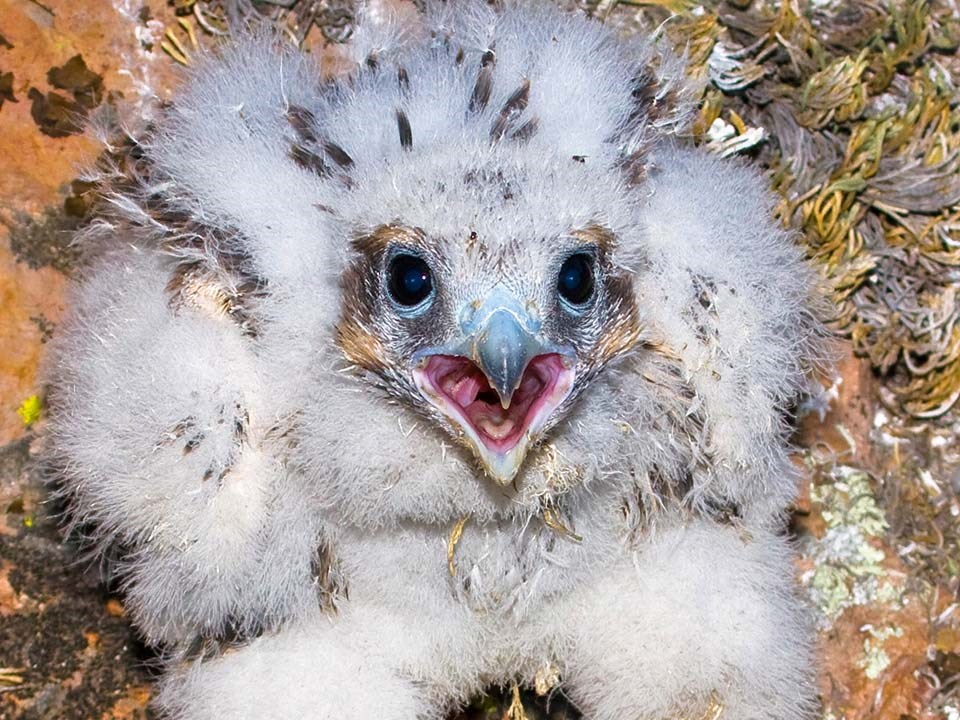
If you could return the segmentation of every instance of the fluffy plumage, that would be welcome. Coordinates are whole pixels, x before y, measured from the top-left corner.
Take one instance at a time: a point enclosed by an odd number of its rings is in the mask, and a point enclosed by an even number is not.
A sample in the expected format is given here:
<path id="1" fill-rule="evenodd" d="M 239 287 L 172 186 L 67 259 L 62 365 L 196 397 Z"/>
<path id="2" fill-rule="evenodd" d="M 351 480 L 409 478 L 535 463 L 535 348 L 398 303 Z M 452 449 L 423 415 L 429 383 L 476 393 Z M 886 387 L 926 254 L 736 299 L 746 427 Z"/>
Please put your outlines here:
<path id="1" fill-rule="evenodd" d="M 153 124 L 108 147 L 98 175 L 106 203 L 84 239 L 95 259 L 76 293 L 50 369 L 51 455 L 73 521 L 102 551 L 115 546 L 134 621 L 148 640 L 170 651 L 159 702 L 170 718 L 436 718 L 489 683 L 530 682 L 545 668 L 559 669 L 563 689 L 593 720 L 692 716 L 719 702 L 728 718 L 805 718 L 811 709 L 808 626 L 792 589 L 789 551 L 778 533 L 795 484 L 785 445 L 786 419 L 816 349 L 818 329 L 810 313 L 812 277 L 786 232 L 776 228 L 764 184 L 753 170 L 678 145 L 689 114 L 689 93 L 676 62 L 642 40 L 624 41 L 599 24 L 546 6 L 496 8 L 479 3 L 436 4 L 413 27 L 373 14 L 357 29 L 355 73 L 325 85 L 309 59 L 251 38 L 202 63 L 185 89 Z M 573 382 L 507 475 L 496 477 L 485 449 L 418 385 L 416 369 L 470 326 L 462 310 L 500 296 L 526 305 L 510 312 L 537 326 L 526 339 L 561 358 Z M 427 258 L 437 289 L 422 317 L 387 300 L 384 265 L 400 250 Z M 573 310 L 557 301 L 557 267 L 586 246 L 597 283 L 594 300 Z"/>

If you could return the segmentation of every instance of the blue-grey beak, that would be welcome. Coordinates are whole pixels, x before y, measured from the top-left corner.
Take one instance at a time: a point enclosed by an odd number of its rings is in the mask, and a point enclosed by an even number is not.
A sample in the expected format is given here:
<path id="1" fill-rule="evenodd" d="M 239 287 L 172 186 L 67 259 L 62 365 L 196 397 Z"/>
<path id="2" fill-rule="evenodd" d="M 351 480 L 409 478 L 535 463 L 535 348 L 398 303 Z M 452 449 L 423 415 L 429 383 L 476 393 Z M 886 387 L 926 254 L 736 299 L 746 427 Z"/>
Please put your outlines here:
<path id="1" fill-rule="evenodd" d="M 463 355 L 470 358 L 485 374 L 490 384 L 498 393 L 502 407 L 508 408 L 514 393 L 520 384 L 529 361 L 538 354 L 550 351 L 537 336 L 541 326 L 540 318 L 523 306 L 508 292 L 497 287 L 480 307 L 468 306 L 462 314 L 460 324 L 466 338 L 460 350 Z"/>
<path id="2" fill-rule="evenodd" d="M 540 351 L 541 345 L 523 326 L 513 314 L 506 310 L 500 309 L 490 315 L 484 327 L 476 336 L 472 358 L 488 378 L 491 385 L 497 392 L 504 408 L 508 408 L 513 394 L 519 385 L 528 362 Z"/>

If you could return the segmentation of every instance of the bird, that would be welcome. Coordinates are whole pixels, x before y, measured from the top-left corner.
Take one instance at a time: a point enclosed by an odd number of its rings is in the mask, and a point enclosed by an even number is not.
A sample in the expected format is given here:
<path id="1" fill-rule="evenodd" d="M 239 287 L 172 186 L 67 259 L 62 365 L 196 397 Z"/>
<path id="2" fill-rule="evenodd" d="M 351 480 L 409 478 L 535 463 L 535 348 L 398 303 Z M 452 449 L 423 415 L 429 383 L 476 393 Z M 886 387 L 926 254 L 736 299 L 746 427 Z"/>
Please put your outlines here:
<path id="1" fill-rule="evenodd" d="M 66 533 L 109 564 L 135 628 L 162 658 L 155 703 L 169 720 L 308 718 L 409 720 L 443 718 L 488 686 L 519 684 L 566 696 L 588 720 L 699 718 L 803 720 L 816 713 L 812 625 L 795 580 L 784 518 L 799 483 L 788 443 L 793 412 L 824 352 L 816 274 L 775 214 L 775 203 L 762 172 L 743 160 L 717 157 L 691 141 L 699 91 L 675 55 L 652 37 L 625 37 L 588 16 L 544 2 L 435 1 L 401 14 L 371 3 L 361 8 L 344 73 L 326 79 L 313 59 L 264 32 L 250 32 L 197 61 L 179 92 L 150 116 L 103 135 L 103 151 L 89 177 L 100 197 L 96 217 L 76 238 L 86 257 L 46 368 L 49 418 L 45 449 L 53 490 L 65 505 Z"/>

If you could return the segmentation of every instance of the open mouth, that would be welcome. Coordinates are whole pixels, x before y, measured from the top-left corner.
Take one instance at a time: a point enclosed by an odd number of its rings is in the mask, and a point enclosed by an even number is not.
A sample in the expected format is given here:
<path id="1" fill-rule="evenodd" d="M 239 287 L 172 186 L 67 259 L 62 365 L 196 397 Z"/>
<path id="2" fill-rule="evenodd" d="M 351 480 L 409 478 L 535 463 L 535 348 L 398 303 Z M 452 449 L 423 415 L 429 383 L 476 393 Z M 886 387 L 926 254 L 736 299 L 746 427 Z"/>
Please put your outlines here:
<path id="1" fill-rule="evenodd" d="M 415 382 L 424 396 L 457 424 L 470 439 L 480 459 L 498 482 L 508 483 L 519 469 L 530 441 L 546 423 L 552 413 L 568 395 L 573 384 L 574 372 L 567 368 L 560 354 L 551 353 L 536 356 L 528 362 L 518 386 L 511 396 L 505 399 L 494 389 L 481 369 L 467 358 L 449 355 L 434 355 L 429 357 L 422 366 L 414 371 Z"/>

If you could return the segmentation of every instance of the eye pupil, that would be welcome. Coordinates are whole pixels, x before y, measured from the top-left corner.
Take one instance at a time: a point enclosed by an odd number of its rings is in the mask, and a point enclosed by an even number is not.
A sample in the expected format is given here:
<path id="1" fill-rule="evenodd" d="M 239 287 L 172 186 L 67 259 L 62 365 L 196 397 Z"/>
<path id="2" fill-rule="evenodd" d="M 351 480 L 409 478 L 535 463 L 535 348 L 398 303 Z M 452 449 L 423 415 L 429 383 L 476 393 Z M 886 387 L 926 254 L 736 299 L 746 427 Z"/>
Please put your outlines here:
<path id="1" fill-rule="evenodd" d="M 432 291 L 432 279 L 429 267 L 423 259 L 414 255 L 400 254 L 390 261 L 388 288 L 393 299 L 399 304 L 406 307 L 412 307 L 418 305 L 428 298 Z"/>
<path id="2" fill-rule="evenodd" d="M 586 253 L 576 253 L 568 258 L 561 267 L 558 278 L 558 293 L 571 304 L 580 305 L 585 303 L 592 297 L 594 289 L 593 257 Z"/>

